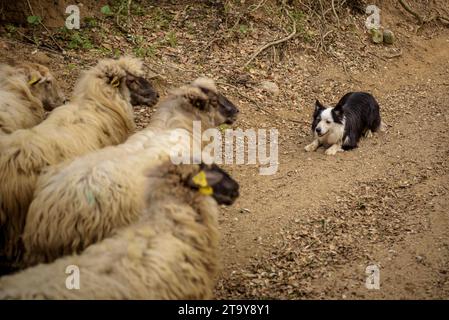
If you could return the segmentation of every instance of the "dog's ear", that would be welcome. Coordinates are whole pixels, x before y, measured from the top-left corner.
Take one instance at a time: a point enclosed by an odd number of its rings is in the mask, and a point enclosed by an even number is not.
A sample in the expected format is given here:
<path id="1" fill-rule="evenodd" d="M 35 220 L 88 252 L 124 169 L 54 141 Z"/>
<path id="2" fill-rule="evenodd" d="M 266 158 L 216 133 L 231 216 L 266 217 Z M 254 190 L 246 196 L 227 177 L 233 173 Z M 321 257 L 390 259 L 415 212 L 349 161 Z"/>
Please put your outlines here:
<path id="1" fill-rule="evenodd" d="M 325 109 L 325 106 L 321 104 L 319 100 L 316 100 L 315 105 L 315 112 L 320 112 Z"/>
<path id="2" fill-rule="evenodd" d="M 332 109 L 332 113 L 336 122 L 338 122 L 342 119 L 343 115 L 343 112 L 342 105 L 338 105 Z"/>

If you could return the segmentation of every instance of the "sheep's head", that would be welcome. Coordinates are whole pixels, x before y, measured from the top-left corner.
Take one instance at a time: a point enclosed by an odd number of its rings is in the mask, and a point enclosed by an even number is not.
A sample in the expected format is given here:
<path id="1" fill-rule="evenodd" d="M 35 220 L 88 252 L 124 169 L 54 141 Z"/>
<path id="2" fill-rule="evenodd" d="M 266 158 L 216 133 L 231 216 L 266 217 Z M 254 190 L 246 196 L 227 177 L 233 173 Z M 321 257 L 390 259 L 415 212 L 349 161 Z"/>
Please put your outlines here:
<path id="1" fill-rule="evenodd" d="M 207 78 L 201 77 L 192 82 L 189 86 L 183 87 L 181 92 L 188 101 L 190 105 L 199 111 L 199 115 L 204 119 L 212 119 L 211 126 L 217 126 L 225 123 L 228 124 L 232 124 L 236 119 L 239 112 L 238 108 L 228 99 L 223 94 L 219 93 L 213 80 Z"/>
<path id="2" fill-rule="evenodd" d="M 61 105 L 65 102 L 65 97 L 56 80 L 47 67 L 36 63 L 24 63 L 17 65 L 18 70 L 25 74 L 32 95 L 42 102 L 42 104 L 45 110 L 50 111 Z"/>
<path id="3" fill-rule="evenodd" d="M 148 183 L 149 188 L 148 197 L 150 198 L 154 196 L 158 197 L 162 193 L 173 193 L 179 198 L 184 196 L 187 201 L 201 197 L 213 197 L 218 204 L 232 205 L 239 196 L 239 185 L 230 175 L 215 164 L 207 165 L 203 163 L 199 165 L 176 165 L 168 161 L 164 161 L 157 165 L 153 166 L 146 174 L 150 179 Z"/>
<path id="4" fill-rule="evenodd" d="M 201 164 L 200 166 L 193 166 L 191 174 L 187 177 L 187 185 L 193 189 L 204 195 L 210 195 L 216 200 L 218 204 L 232 205 L 239 195 L 239 184 L 225 171 L 213 163 L 212 165 Z"/>
<path id="5" fill-rule="evenodd" d="M 121 96 L 132 105 L 142 105 L 153 106 L 158 102 L 159 95 L 150 82 L 143 77 L 144 73 L 142 62 L 138 59 L 127 57 L 123 57 L 116 60 L 105 59 L 98 64 L 104 75 L 106 83 L 114 90 L 118 90 Z"/>

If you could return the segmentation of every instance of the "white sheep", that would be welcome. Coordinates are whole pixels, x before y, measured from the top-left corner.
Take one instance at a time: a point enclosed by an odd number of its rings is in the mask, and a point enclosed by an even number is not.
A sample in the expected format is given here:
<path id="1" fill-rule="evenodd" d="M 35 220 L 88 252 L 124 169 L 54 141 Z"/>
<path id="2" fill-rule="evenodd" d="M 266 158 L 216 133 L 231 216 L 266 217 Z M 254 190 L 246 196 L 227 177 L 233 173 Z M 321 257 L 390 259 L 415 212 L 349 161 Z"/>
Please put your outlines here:
<path id="1" fill-rule="evenodd" d="M 68 104 L 55 109 L 48 118 L 33 128 L 19 130 L 11 134 L 0 137 L 0 264 L 7 265 L 9 260 L 16 260 L 19 254 L 20 236 L 23 231 L 26 213 L 32 198 L 37 178 L 44 168 L 107 146 L 123 142 L 135 128 L 130 91 L 137 96 L 143 95 L 156 101 L 157 97 L 150 84 L 142 78 L 143 68 L 141 61 L 127 56 L 117 60 L 107 59 L 101 61 L 82 76 L 75 87 L 72 101 Z"/>
<path id="2" fill-rule="evenodd" d="M 169 162 L 157 167 L 153 167 L 147 174 L 145 183 L 148 187 L 141 215 L 139 221 L 116 232 L 113 236 L 91 246 L 79 255 L 74 255 L 60 258 L 50 264 L 40 264 L 13 275 L 0 277 L 0 299 L 204 299 L 211 298 L 218 266 L 219 238 L 217 216 L 218 212 L 217 203 L 231 205 L 238 196 L 238 184 L 222 170 L 216 166 L 182 165 L 175 166 Z M 64 271 L 69 268 L 80 272 L 69 277 Z M 80 288 L 69 290 L 66 286 L 66 282 Z"/>
<path id="3" fill-rule="evenodd" d="M 13 66 L 4 64 L 0 65 L 0 135 L 9 134 L 19 129 L 30 128 L 41 122 L 44 118 L 45 110 L 50 111 L 64 102 L 65 98 L 55 79 L 47 67 L 36 63 L 23 63 Z"/>
<path id="4" fill-rule="evenodd" d="M 174 130 L 185 129 L 192 139 L 193 121 L 201 121 L 202 130 L 234 121 L 238 110 L 231 102 L 218 92 L 213 81 L 209 79 L 199 78 L 190 84 L 173 91 L 161 102 L 148 127 L 132 136 L 124 143 L 118 146 L 109 147 L 48 169 L 39 179 L 34 196 L 27 215 L 23 236 L 25 251 L 25 265 L 33 265 L 39 262 L 50 262 L 62 255 L 80 252 L 88 246 L 110 235 L 116 229 L 127 225 L 137 220 L 141 212 L 145 177 L 144 173 L 148 167 L 168 159 L 173 148 L 190 150 L 191 141 L 187 140 L 179 141 L 171 138 Z"/>

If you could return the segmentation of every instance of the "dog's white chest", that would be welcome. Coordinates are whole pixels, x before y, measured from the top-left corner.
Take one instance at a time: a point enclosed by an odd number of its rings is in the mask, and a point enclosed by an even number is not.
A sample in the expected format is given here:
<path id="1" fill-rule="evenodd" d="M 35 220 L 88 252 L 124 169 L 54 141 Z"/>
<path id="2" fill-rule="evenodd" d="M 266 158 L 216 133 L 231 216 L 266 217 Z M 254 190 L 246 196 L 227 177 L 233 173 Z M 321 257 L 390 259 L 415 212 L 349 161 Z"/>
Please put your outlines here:
<path id="1" fill-rule="evenodd" d="M 320 144 L 329 146 L 335 144 L 341 144 L 343 136 L 344 130 L 344 126 L 342 125 L 338 125 L 333 128 L 324 136 L 318 139 L 320 143 Z"/>

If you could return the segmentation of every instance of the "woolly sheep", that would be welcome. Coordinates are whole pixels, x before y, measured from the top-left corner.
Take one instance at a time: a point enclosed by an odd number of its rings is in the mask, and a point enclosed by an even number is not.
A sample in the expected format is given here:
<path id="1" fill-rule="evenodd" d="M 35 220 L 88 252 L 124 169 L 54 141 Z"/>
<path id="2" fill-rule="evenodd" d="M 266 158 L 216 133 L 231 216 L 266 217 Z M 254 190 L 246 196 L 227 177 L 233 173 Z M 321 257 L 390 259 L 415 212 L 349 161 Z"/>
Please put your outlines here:
<path id="1" fill-rule="evenodd" d="M 36 63 L 22 63 L 15 66 L 5 65 L 7 64 L 0 65 L 0 135 L 9 134 L 19 129 L 31 128 L 41 122 L 44 118 L 45 110 L 50 111 L 64 102 L 65 98 L 55 79 L 47 67 Z"/>
<path id="2" fill-rule="evenodd" d="M 176 166 L 169 162 L 148 172 L 145 183 L 148 187 L 140 220 L 118 231 L 113 236 L 91 246 L 80 255 L 74 255 L 60 258 L 50 264 L 41 264 L 13 275 L 0 277 L 0 299 L 206 299 L 211 297 L 218 266 L 219 235 L 217 218 L 218 210 L 217 203 L 231 205 L 238 196 L 238 185 L 227 173 L 215 166 L 182 165 Z M 69 265 L 79 267 L 79 289 L 68 290 L 66 286 L 68 275 L 64 272 Z"/>
<path id="3" fill-rule="evenodd" d="M 44 168 L 107 146 L 123 142 L 135 128 L 130 92 L 132 87 L 132 94 L 156 101 L 157 97 L 150 84 L 142 78 L 143 68 L 141 61 L 127 56 L 117 60 L 107 59 L 101 61 L 82 76 L 75 87 L 72 102 L 54 110 L 46 120 L 33 128 L 19 130 L 10 135 L 0 137 L 1 152 L 0 157 L 0 223 L 0 261 L 3 266 L 8 265 L 10 260 L 17 260 L 20 252 L 20 235 L 22 234 L 27 210 L 31 201 L 37 177 Z"/>
<path id="4" fill-rule="evenodd" d="M 122 145 L 107 148 L 49 169 L 39 178 L 34 197 L 27 215 L 23 238 L 26 265 L 33 265 L 39 262 L 50 262 L 62 255 L 80 252 L 86 247 L 108 236 L 116 229 L 130 224 L 138 218 L 142 209 L 145 171 L 149 166 L 168 159 L 173 148 L 190 150 L 190 141 L 179 141 L 170 137 L 175 129 L 185 129 L 192 138 L 193 120 L 201 121 L 201 126 L 204 130 L 226 122 L 231 123 L 235 120 L 238 110 L 230 101 L 218 92 L 213 81 L 205 78 L 199 78 L 192 83 L 173 91 L 159 106 L 148 127 L 132 136 Z"/>

